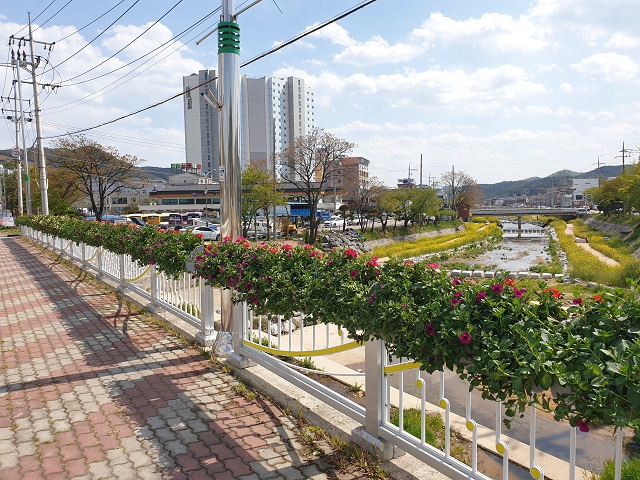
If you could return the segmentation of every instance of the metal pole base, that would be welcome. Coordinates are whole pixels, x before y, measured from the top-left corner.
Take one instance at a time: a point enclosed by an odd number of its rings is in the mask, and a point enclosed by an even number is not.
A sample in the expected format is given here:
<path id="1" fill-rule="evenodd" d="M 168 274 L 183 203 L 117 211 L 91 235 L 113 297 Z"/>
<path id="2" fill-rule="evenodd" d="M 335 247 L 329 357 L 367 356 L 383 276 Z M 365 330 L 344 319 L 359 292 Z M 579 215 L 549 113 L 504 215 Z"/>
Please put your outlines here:
<path id="1" fill-rule="evenodd" d="M 351 437 L 352 442 L 360 446 L 379 459 L 379 461 L 384 462 L 401 456 L 406 453 L 389 442 L 375 436 L 366 431 L 364 427 L 360 426 L 352 430 Z"/>

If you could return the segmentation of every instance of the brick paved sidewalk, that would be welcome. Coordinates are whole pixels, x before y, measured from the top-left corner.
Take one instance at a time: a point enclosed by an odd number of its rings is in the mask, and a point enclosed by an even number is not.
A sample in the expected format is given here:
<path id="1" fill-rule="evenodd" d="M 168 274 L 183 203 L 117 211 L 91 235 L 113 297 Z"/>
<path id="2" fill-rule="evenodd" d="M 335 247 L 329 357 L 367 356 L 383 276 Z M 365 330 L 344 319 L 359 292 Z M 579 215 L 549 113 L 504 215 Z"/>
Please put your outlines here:
<path id="1" fill-rule="evenodd" d="M 238 381 L 157 326 L 145 322 L 116 297 L 21 238 L 0 238 L 0 480 L 112 479 L 298 479 L 357 478 L 332 468 L 322 461 L 307 460 L 296 447 L 294 425 L 276 406 L 259 397 L 251 401 L 237 393 Z"/>

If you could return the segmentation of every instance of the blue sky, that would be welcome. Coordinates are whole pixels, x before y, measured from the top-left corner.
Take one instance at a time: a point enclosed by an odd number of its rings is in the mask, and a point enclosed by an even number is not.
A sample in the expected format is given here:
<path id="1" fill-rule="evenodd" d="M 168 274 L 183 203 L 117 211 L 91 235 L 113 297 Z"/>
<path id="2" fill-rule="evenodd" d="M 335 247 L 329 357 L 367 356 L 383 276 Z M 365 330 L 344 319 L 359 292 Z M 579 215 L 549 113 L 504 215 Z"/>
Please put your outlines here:
<path id="1" fill-rule="evenodd" d="M 547 175 L 562 169 L 586 171 L 601 165 L 621 164 L 620 153 L 623 141 L 635 159 L 640 145 L 640 36 L 637 32 L 640 4 L 635 0 L 561 0 L 505 1 L 379 0 L 348 17 L 241 70 L 247 76 L 301 76 L 313 87 L 316 99 L 316 125 L 358 145 L 352 154 L 369 158 L 371 174 L 390 186 L 410 172 L 419 181 L 421 156 L 424 184 L 454 167 L 485 183 Z M 194 42 L 217 23 L 217 13 L 125 79 L 117 80 L 134 67 L 122 66 L 166 42 L 214 10 L 220 3 L 200 0 L 184 0 L 138 40 L 98 67 L 175 5 L 179 0 L 108 0 L 100 3 L 81 0 L 27 0 L 19 2 L 4 2 L 0 14 L 0 40 L 17 33 L 26 25 L 28 11 L 34 19 L 34 39 L 57 44 L 48 56 L 49 66 L 39 68 L 41 82 L 61 84 L 56 93 L 42 92 L 43 135 L 47 137 L 98 125 L 162 100 L 182 91 L 182 76 L 217 66 L 215 35 L 197 46 Z M 90 138 L 146 160 L 145 165 L 166 167 L 184 160 L 184 134 L 182 100 L 178 98 L 159 107 L 85 133 Z M 243 62 L 360 3 L 356 0 L 264 0 L 239 17 Z M 15 142 L 14 124 L 4 121 L 0 129 L 0 148 L 12 148 Z M 4 67 L 0 74 L 2 97 L 11 96 L 12 70 Z M 114 10 L 70 38 L 62 39 L 91 22 L 115 5 Z M 35 140 L 34 126 L 28 125 L 28 144 Z M 31 85 L 22 86 L 25 99 L 32 98 Z M 68 60 L 100 32 L 100 38 Z M 110 28 L 106 28 L 130 6 L 130 11 Z M 2 64 L 9 59 L 8 47 L 0 55 Z M 2 102 L 4 109 L 12 109 L 12 103 Z M 71 79 L 94 67 L 88 74 Z"/>

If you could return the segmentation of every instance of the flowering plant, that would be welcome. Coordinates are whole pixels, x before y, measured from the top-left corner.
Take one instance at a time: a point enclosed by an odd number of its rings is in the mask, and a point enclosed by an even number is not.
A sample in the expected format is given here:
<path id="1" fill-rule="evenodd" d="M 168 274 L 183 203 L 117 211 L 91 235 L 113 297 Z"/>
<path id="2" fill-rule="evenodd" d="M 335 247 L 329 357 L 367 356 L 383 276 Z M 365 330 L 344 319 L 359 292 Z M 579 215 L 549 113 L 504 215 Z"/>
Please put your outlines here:
<path id="1" fill-rule="evenodd" d="M 466 379 L 487 398 L 502 401 L 505 406 L 505 423 L 531 404 L 536 404 L 585 431 L 593 424 L 640 428 L 640 303 L 636 286 L 606 292 L 584 299 L 576 294 L 568 307 L 562 293 L 542 282 L 532 291 L 521 288 L 511 279 L 475 281 L 450 277 L 435 264 L 395 260 L 380 264 L 377 259 L 360 255 L 349 249 L 324 253 L 309 245 L 298 247 L 265 243 L 253 247 L 244 238 L 233 241 L 228 238 L 217 244 L 209 244 L 195 260 L 195 275 L 204 279 L 208 284 L 233 290 L 234 302 L 247 302 L 255 312 L 288 315 L 303 311 L 311 322 L 334 323 L 345 329 L 350 337 L 362 341 L 377 338 L 385 341 L 390 354 L 419 362 L 424 370 L 431 373 L 447 367 Z M 174 275 L 181 274 L 187 255 L 203 241 L 195 236 L 51 217 L 21 217 L 18 222 L 55 235 L 129 254 L 140 263 L 156 263 L 161 270 Z M 566 387 L 565 392 L 558 391 L 553 387 Z"/>

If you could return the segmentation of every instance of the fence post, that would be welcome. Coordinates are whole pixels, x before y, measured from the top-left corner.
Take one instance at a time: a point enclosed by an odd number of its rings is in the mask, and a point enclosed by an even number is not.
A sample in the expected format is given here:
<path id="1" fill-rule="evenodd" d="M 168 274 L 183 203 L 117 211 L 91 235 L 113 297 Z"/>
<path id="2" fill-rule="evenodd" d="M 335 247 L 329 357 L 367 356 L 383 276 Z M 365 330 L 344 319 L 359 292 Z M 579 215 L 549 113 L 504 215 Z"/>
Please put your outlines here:
<path id="1" fill-rule="evenodd" d="M 215 309 L 214 294 L 214 287 L 205 284 L 203 279 L 200 279 L 200 300 L 201 330 L 196 335 L 196 339 L 197 343 L 204 347 L 212 347 L 214 343 L 215 339 L 214 314 Z"/>
<path id="2" fill-rule="evenodd" d="M 121 293 L 127 290 L 126 282 L 125 277 L 126 279 L 125 268 L 125 255 L 120 253 L 118 257 L 119 263 L 119 285 L 116 290 Z"/>
<path id="3" fill-rule="evenodd" d="M 147 308 L 150 312 L 155 313 L 162 311 L 162 307 L 158 304 L 158 288 L 157 283 L 158 281 L 157 268 L 155 264 L 150 266 L 149 272 L 150 280 L 150 293 L 151 297 L 150 302 L 147 306 Z"/>
<path id="4" fill-rule="evenodd" d="M 83 241 L 81 244 L 81 270 L 85 271 L 87 270 L 86 251 L 86 245 Z"/>
<path id="5" fill-rule="evenodd" d="M 384 369 L 384 343 L 380 340 L 371 340 L 365 344 L 365 382 L 367 393 L 365 400 L 365 425 L 355 428 L 351 434 L 352 441 L 364 448 L 384 462 L 405 453 L 391 443 L 378 437 L 378 427 L 385 421 L 384 414 L 386 405 L 389 401 L 383 381 Z"/>
<path id="6" fill-rule="evenodd" d="M 226 353 L 226 361 L 237 368 L 245 368 L 256 365 L 256 363 L 240 353 L 243 349 L 244 331 L 244 327 L 247 323 L 248 315 L 248 308 L 246 303 L 232 305 L 231 337 L 231 342 L 232 350 Z M 300 328 L 304 328 L 303 324 Z"/>
<path id="7" fill-rule="evenodd" d="M 99 279 L 103 276 L 102 259 L 102 247 L 101 244 L 98 248 L 97 255 L 97 273 L 96 277 Z"/>

